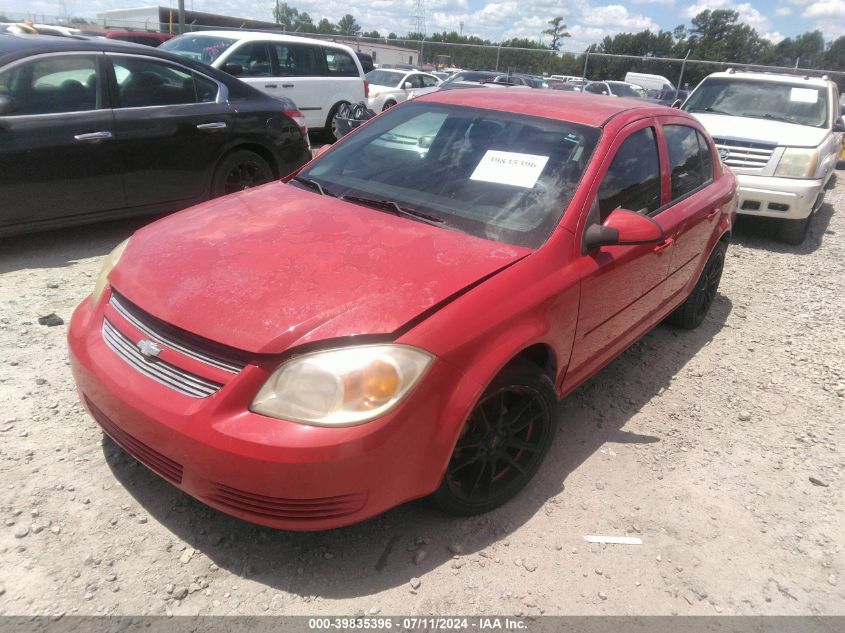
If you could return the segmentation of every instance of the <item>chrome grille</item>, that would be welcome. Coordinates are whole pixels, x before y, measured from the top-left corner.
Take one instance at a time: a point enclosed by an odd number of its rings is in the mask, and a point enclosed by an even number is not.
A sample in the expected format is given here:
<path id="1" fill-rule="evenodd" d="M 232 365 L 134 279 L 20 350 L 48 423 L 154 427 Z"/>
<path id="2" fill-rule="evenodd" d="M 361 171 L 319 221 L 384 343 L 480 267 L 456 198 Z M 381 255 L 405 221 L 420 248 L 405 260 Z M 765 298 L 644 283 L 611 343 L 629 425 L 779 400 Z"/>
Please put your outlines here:
<path id="1" fill-rule="evenodd" d="M 160 359 L 149 359 L 142 355 L 134 343 L 115 328 L 108 320 L 104 319 L 102 329 L 102 336 L 107 345 L 121 358 L 139 372 L 160 383 L 184 395 L 196 398 L 204 398 L 216 393 L 223 385 L 184 370 Z"/>
<path id="2" fill-rule="evenodd" d="M 245 362 L 216 353 L 208 349 L 201 348 L 174 333 L 164 332 L 162 326 L 138 308 L 114 292 L 110 299 L 109 304 L 125 319 L 148 337 L 197 361 L 230 373 L 237 374 L 246 366 Z"/>
<path id="3" fill-rule="evenodd" d="M 751 170 L 755 169 L 760 170 L 766 167 L 777 145 L 772 143 L 745 141 L 746 140 L 713 137 L 718 150 L 724 150 L 730 153 L 722 162 L 731 167 Z"/>

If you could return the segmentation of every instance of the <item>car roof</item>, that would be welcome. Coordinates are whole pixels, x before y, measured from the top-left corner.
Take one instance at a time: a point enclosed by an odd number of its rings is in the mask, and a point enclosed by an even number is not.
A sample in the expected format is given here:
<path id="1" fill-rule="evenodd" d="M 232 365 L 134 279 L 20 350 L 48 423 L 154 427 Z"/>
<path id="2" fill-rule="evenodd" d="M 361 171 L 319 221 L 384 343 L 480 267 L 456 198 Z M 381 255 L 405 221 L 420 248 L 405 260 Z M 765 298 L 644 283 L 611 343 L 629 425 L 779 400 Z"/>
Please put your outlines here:
<path id="1" fill-rule="evenodd" d="M 419 97 L 414 101 L 424 101 L 494 110 L 540 117 L 598 127 L 619 114 L 632 111 L 641 116 L 661 115 L 686 116 L 678 110 L 636 99 L 616 98 L 611 99 L 603 96 L 552 90 L 532 90 L 529 95 L 520 90 L 488 90 L 477 88 L 470 88 L 459 90 L 441 90 Z"/>
<path id="2" fill-rule="evenodd" d="M 830 84 L 830 80 L 826 78 L 809 77 L 801 75 L 735 71 L 728 72 L 719 72 L 708 75 L 705 79 L 715 78 L 738 79 L 774 83 L 795 84 L 802 83 L 812 86 L 822 88 L 826 87 Z"/>
<path id="3" fill-rule="evenodd" d="M 232 39 L 239 41 L 248 41 L 265 40 L 292 43 L 296 43 L 309 44 L 313 45 L 317 44 L 329 47 L 341 49 L 354 52 L 350 47 L 340 43 L 296 36 L 258 31 L 244 31 L 211 30 L 207 31 L 198 31 L 187 33 L 184 35 L 222 37 Z"/>

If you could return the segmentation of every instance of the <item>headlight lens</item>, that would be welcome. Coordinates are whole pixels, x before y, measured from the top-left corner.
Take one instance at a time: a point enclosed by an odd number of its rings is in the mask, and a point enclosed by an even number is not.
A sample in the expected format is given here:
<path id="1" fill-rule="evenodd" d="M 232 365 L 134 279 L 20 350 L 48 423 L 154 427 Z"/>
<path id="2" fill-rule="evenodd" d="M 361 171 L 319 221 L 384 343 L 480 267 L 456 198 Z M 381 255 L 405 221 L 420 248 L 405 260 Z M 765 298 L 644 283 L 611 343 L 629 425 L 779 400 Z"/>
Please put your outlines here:
<path id="1" fill-rule="evenodd" d="M 413 347 L 391 344 L 344 348 L 307 354 L 292 359 L 277 369 L 260 390 L 250 408 L 254 412 L 276 418 L 314 425 L 335 427 L 350 426 L 368 422 L 382 416 L 398 404 L 419 381 L 433 360 L 433 355 Z"/>
<path id="2" fill-rule="evenodd" d="M 810 178 L 814 173 L 817 165 L 818 153 L 817 149 L 787 148 L 781 158 L 774 176 L 780 177 L 799 178 Z"/>
<path id="3" fill-rule="evenodd" d="M 114 248 L 103 260 L 91 297 L 93 305 L 97 305 L 107 284 L 109 274 L 116 265 L 129 242 L 129 238 Z"/>

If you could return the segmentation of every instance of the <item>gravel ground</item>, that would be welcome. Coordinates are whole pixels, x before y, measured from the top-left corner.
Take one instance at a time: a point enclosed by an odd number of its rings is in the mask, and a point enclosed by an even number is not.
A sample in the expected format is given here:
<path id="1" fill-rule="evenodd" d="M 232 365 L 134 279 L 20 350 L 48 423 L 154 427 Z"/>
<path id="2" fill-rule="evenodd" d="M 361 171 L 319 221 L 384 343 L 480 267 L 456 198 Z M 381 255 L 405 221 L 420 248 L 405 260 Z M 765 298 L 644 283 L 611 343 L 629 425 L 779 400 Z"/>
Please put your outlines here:
<path id="1" fill-rule="evenodd" d="M 659 326 L 559 406 L 560 432 L 535 482 L 516 499 L 490 515 L 468 519 L 444 518 L 419 501 L 362 524 L 325 533 L 284 533 L 253 526 L 204 507 L 137 464 L 103 435 L 78 402 L 68 367 L 65 334 L 72 308 L 91 290 L 101 257 L 142 223 L 137 220 L 0 241 L 0 550 L 0 614 L 597 614 L 845 614 L 845 521 L 842 428 L 845 421 L 845 178 L 816 217 L 809 238 L 800 248 L 773 242 L 769 224 L 741 221 L 731 246 L 719 295 L 703 327 L 690 333 Z M 642 538 L 642 546 L 587 544 L 584 534 L 626 534 Z M 65 325 L 41 326 L 37 318 L 54 312 Z"/>

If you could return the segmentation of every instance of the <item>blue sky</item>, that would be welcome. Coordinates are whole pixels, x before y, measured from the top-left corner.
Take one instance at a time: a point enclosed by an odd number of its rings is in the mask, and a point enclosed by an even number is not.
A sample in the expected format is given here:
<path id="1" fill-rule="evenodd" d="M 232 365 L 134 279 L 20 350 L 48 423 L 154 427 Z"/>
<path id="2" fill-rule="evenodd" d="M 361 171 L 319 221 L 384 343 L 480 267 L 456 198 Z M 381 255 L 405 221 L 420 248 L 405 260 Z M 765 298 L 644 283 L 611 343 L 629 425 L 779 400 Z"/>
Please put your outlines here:
<path id="1" fill-rule="evenodd" d="M 730 8 L 739 12 L 743 20 L 774 41 L 815 29 L 821 30 L 828 41 L 845 34 L 845 0 L 626 0 L 622 2 L 611 0 L 425 0 L 427 31 L 458 30 L 460 22 L 464 22 L 464 33 L 491 39 L 522 37 L 539 39 L 548 19 L 558 15 L 563 16 L 572 36 L 564 45 L 565 50 L 580 50 L 607 35 L 660 28 L 671 29 L 680 24 L 688 24 L 691 17 L 705 9 Z M 296 0 L 288 3 L 310 13 L 315 20 L 325 17 L 335 21 L 344 13 L 351 12 L 365 29 L 405 34 L 411 26 L 416 0 L 349 0 L 341 4 L 324 0 Z M 80 15 L 92 17 L 99 11 L 157 4 L 135 0 L 0 0 L 0 11 L 17 14 Z M 188 8 L 218 13 L 269 20 L 274 0 L 243 2 L 227 0 L 185 0 Z M 163 6 L 176 5 L 175 1 L 159 0 Z"/>

